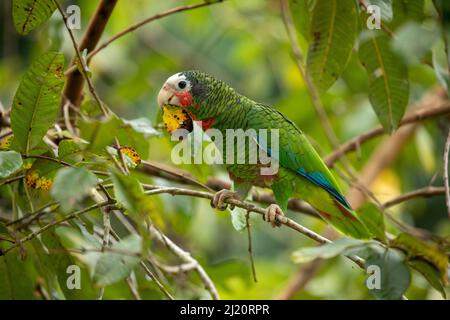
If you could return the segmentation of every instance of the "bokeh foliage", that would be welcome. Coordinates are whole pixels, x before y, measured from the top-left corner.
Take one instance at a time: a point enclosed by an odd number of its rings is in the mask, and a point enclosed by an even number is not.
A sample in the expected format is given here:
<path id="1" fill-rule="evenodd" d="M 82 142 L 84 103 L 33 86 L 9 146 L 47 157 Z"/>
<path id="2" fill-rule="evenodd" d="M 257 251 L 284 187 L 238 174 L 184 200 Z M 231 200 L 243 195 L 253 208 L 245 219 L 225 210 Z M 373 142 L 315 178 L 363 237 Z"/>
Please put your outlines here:
<path id="1" fill-rule="evenodd" d="M 104 178 L 100 173 L 109 172 L 113 177 L 105 180 L 113 189 L 118 203 L 138 225 L 141 237 L 129 236 L 112 247 L 133 253 L 125 257 L 117 252 L 101 252 L 102 239 L 94 235 L 95 228 L 102 225 L 102 211 L 98 209 L 49 230 L 0 258 L 0 298 L 22 298 L 95 299 L 103 285 L 105 299 L 133 299 L 124 279 L 133 270 L 133 278 L 143 299 L 160 299 L 165 297 L 141 269 L 136 255 L 150 250 L 170 265 L 179 263 L 162 245 L 148 238 L 142 225 L 150 218 L 172 239 L 189 252 L 203 265 L 217 287 L 222 299 L 268 299 L 277 297 L 299 267 L 290 260 L 294 251 L 315 245 L 311 240 L 285 228 L 274 230 L 260 219 L 252 218 L 253 253 L 259 282 L 253 283 L 248 259 L 246 230 L 237 232 L 232 225 L 229 212 L 214 211 L 206 200 L 189 197 L 176 197 L 166 194 L 147 197 L 140 183 L 175 186 L 175 182 L 142 174 L 132 168 L 138 163 L 129 155 L 131 176 L 125 176 L 112 169 L 111 157 L 119 158 L 117 150 L 112 147 L 115 135 L 122 145 L 132 146 L 142 159 L 173 166 L 170 156 L 174 143 L 161 128 L 161 113 L 155 97 L 167 77 L 182 70 L 199 69 L 225 81 L 244 95 L 274 106 L 292 120 L 309 136 L 322 156 L 332 151 L 312 105 L 309 92 L 297 69 L 281 17 L 279 0 L 233 0 L 166 17 L 141 28 L 113 43 L 93 58 L 89 70 L 100 97 L 115 114 L 99 121 L 96 107 L 86 88 L 81 113 L 86 116 L 77 123 L 82 141 L 54 128 L 60 97 L 63 57 L 67 68 L 75 53 L 60 16 L 56 10 L 47 22 L 49 8 L 40 8 L 32 30 L 23 26 L 23 17 L 14 14 L 14 5 L 30 1 L 17 0 L 0 4 L 1 57 L 0 64 L 0 105 L 5 110 L 12 108 L 11 119 L 14 136 L 11 146 L 5 145 L 0 162 L 0 217 L 17 219 L 56 200 L 61 203 L 50 206 L 51 212 L 30 229 L 15 229 L 0 221 L 0 249 L 7 249 L 15 239 L 11 235 L 21 238 L 48 222 L 64 218 L 70 212 L 94 205 L 88 190 Z M 337 136 L 343 142 L 381 123 L 387 132 L 394 131 L 405 112 L 411 111 L 423 95 L 435 86 L 446 85 L 448 78 L 445 48 L 449 34 L 446 1 L 407 1 L 408 11 L 396 1 L 366 1 L 371 4 L 383 5 L 383 25 L 397 35 L 391 38 L 383 29 L 369 32 L 363 28 L 366 17 L 354 0 L 294 1 L 290 3 L 301 49 L 308 53 L 306 63 Z M 425 121 L 415 132 L 393 164 L 382 172 L 372 186 L 373 193 L 384 201 L 430 184 L 442 185 L 443 151 L 448 127 L 447 118 Z M 398 273 L 395 296 L 404 293 L 411 299 L 440 299 L 441 281 L 423 260 L 411 260 L 410 264 L 417 272 L 404 271 L 404 253 L 427 251 L 408 237 L 399 237 L 396 248 L 384 253 L 366 246 L 358 254 L 369 259 L 385 262 L 388 269 Z M 300 299 L 374 299 L 365 285 L 366 275 L 338 253 L 330 255 L 327 246 L 315 254 L 329 258 L 305 288 L 293 297 Z M 389 210 L 398 220 L 448 239 L 450 229 L 443 196 L 408 201 Z M 172 7 L 197 2 L 136 0 L 132 3 L 119 0 L 108 23 L 103 40 L 142 19 Z M 192 273 L 181 273 L 167 278 L 163 283 L 176 298 L 209 298 L 198 277 Z M 349 154 L 347 158 L 358 171 L 364 167 L 383 137 L 364 143 L 358 152 Z M 180 165 L 203 183 L 211 176 L 229 179 L 221 166 L 198 165 Z M 53 137 L 57 137 L 59 159 L 77 168 L 41 159 L 26 158 L 35 154 L 52 156 L 52 152 L 41 138 L 50 126 Z M 66 267 L 72 264 L 82 265 L 81 290 L 67 290 Z M 78 40 L 95 10 L 96 1 L 80 0 L 82 30 L 73 30 Z M 321 220 L 290 211 L 289 216 L 319 233 L 327 231 Z M 39 111 L 31 118 L 19 106 L 24 101 Z M 128 234 L 114 218 L 111 226 L 122 236 Z M 24 179 L 2 185 L 7 178 L 24 175 Z M 86 252 L 67 252 L 68 248 L 84 248 Z M 30 85 L 28 78 L 39 79 L 39 86 Z M 382 293 L 375 293 L 375 298 L 390 298 Z M 73 3 L 62 0 L 63 8 Z M 346 191 L 351 188 L 340 180 Z"/>

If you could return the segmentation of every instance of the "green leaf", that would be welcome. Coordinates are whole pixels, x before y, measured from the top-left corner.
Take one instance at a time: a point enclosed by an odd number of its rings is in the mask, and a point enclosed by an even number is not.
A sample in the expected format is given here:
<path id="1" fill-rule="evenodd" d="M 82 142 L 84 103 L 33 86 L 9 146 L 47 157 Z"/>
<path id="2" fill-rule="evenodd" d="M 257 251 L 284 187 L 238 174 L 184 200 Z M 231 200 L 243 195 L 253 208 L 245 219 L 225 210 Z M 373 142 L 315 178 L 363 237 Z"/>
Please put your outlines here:
<path id="1" fill-rule="evenodd" d="M 371 233 L 378 239 L 383 242 L 386 242 L 385 230 L 384 217 L 382 212 L 378 208 L 374 203 L 368 203 L 365 205 L 356 212 L 359 218 L 364 224 Z"/>
<path id="2" fill-rule="evenodd" d="M 13 0 L 13 16 L 14 24 L 16 29 L 19 34 L 24 35 L 28 34 L 30 31 L 47 21 L 56 9 L 56 6 L 53 0 Z"/>
<path id="3" fill-rule="evenodd" d="M 81 160 L 82 158 L 81 152 L 82 152 L 80 145 L 74 140 L 70 139 L 65 139 L 60 142 L 58 146 L 58 158 L 69 163 L 74 164 Z"/>
<path id="4" fill-rule="evenodd" d="M 80 134 L 81 138 L 89 142 L 87 149 L 91 151 L 96 151 L 103 150 L 104 148 L 112 143 L 118 131 L 121 124 L 121 120 L 115 115 L 111 115 L 106 118 L 101 120 L 96 120 L 86 119 L 80 118 L 78 125 L 80 130 Z"/>
<path id="5" fill-rule="evenodd" d="M 115 171 L 112 171 L 112 180 L 113 180 L 115 196 L 119 204 L 132 213 L 148 213 L 151 209 L 141 205 L 144 204 L 143 199 L 146 199 L 143 188 L 139 182 L 136 178 L 130 176 L 126 176 Z"/>
<path id="6" fill-rule="evenodd" d="M 91 189 L 97 185 L 97 176 L 85 168 L 81 167 L 78 168 L 66 167 L 59 170 L 56 175 L 51 191 L 50 191 L 53 198 L 61 204 L 63 211 L 67 212 L 73 209 L 77 203 L 90 193 Z"/>
<path id="7" fill-rule="evenodd" d="M 231 220 L 232 224 L 235 229 L 235 230 L 240 231 L 244 230 L 246 227 L 246 212 L 245 210 L 241 208 L 236 207 L 232 210 L 231 211 Z"/>
<path id="8" fill-rule="evenodd" d="M 64 248 L 69 249 L 84 250 L 87 252 L 79 253 L 73 253 L 71 254 L 89 268 L 92 277 L 93 273 L 94 275 L 95 266 L 101 255 L 102 254 L 96 250 L 101 250 L 101 243 L 95 238 L 86 234 L 83 234 L 73 228 L 65 227 L 59 227 L 54 231 L 59 238 L 61 244 Z"/>
<path id="9" fill-rule="evenodd" d="M 409 98 L 409 85 L 407 69 L 400 58 L 393 52 L 390 46 L 389 38 L 385 34 L 378 35 L 371 33 L 365 33 L 366 37 L 362 39 L 359 49 L 359 57 L 361 62 L 365 68 L 369 79 L 369 99 L 376 114 L 380 122 L 387 132 L 391 133 L 396 129 L 404 114 Z"/>
<path id="10" fill-rule="evenodd" d="M 442 283 L 440 275 L 438 270 L 434 266 L 427 262 L 423 260 L 418 259 L 414 259 L 407 262 L 413 268 L 419 272 L 425 277 L 432 287 L 439 291 L 443 298 L 446 299 L 446 293 Z"/>
<path id="11" fill-rule="evenodd" d="M 139 232 L 143 238 L 142 254 L 146 256 L 148 247 L 150 243 L 149 233 L 146 229 L 146 224 L 150 222 L 147 220 L 151 218 L 154 223 L 161 226 L 163 225 L 163 221 L 160 216 L 155 214 L 153 204 L 149 197 L 145 195 L 143 188 L 137 179 L 130 176 L 126 176 L 115 171 L 111 171 L 111 175 L 114 187 L 115 199 L 117 200 L 118 204 L 124 207 L 130 215 L 130 216 L 136 224 Z"/>
<path id="12" fill-rule="evenodd" d="M 312 9 L 313 7 L 314 1 L 310 0 L 289 0 L 289 6 L 294 24 L 298 33 L 302 35 L 306 40 L 310 40 L 311 16 Z"/>
<path id="13" fill-rule="evenodd" d="M 380 288 L 369 288 L 369 291 L 378 299 L 399 300 L 408 288 L 410 284 L 411 278 L 410 270 L 406 265 L 404 261 L 404 257 L 400 251 L 393 249 L 383 248 L 379 246 L 370 246 L 370 251 L 365 260 L 365 264 L 368 269 L 372 266 L 378 267 L 380 271 L 378 275 L 371 275 L 380 277 Z"/>
<path id="14" fill-rule="evenodd" d="M 15 95 L 11 112 L 11 126 L 14 134 L 13 147 L 15 150 L 25 152 L 27 155 L 31 149 L 39 144 L 49 128 L 55 121 L 59 110 L 61 93 L 64 83 L 64 75 L 63 71 L 64 63 L 64 57 L 61 53 L 53 52 L 42 55 L 37 61 L 35 61 L 23 77 Z"/>
<path id="15" fill-rule="evenodd" d="M 358 18 L 356 6 L 354 0 L 317 0 L 316 4 L 313 10 L 311 26 L 311 32 L 312 42 L 309 48 L 307 60 L 307 68 L 311 76 L 313 81 L 321 93 L 325 92 L 338 78 L 344 70 L 352 51 L 357 34 Z"/>
<path id="16" fill-rule="evenodd" d="M 151 122 L 146 118 L 139 118 L 130 120 L 123 119 L 123 121 L 126 127 L 130 127 L 135 131 L 143 134 L 145 138 L 149 138 L 155 136 L 159 136 L 160 134 L 151 124 Z"/>
<path id="17" fill-rule="evenodd" d="M 400 26 L 409 21 L 415 21 L 422 22 L 424 15 L 424 0 L 395 0 L 392 2 L 394 18 L 390 26 L 393 28 Z"/>
<path id="18" fill-rule="evenodd" d="M 36 283 L 31 279 L 29 271 L 29 264 L 30 260 L 22 261 L 18 250 L 14 250 L 3 256 L 0 256 L 0 299 L 4 300 L 19 299 L 32 299 L 34 298 L 33 294 Z"/>
<path id="19" fill-rule="evenodd" d="M 392 45 L 393 50 L 408 64 L 420 63 L 421 59 L 429 52 L 439 38 L 439 29 L 436 24 L 432 24 L 428 29 L 418 23 L 410 22 L 401 26 L 396 32 L 396 36 L 393 40 Z"/>
<path id="20" fill-rule="evenodd" d="M 448 266 L 448 258 L 445 253 L 440 251 L 436 245 L 427 243 L 410 235 L 405 233 L 400 233 L 391 243 L 392 246 L 404 250 L 407 254 L 409 258 L 421 258 L 429 262 L 435 266 L 439 271 L 444 285 L 448 285 L 448 278 L 447 274 Z"/>
<path id="21" fill-rule="evenodd" d="M 110 285 L 128 277 L 133 270 L 140 262 L 139 253 L 141 252 L 142 240 L 138 235 L 132 234 L 111 246 L 111 251 L 103 252 L 98 261 L 95 268 L 94 279 L 97 285 L 102 286 Z M 113 252 L 115 250 L 118 252 Z"/>
<path id="22" fill-rule="evenodd" d="M 43 289 L 50 293 L 50 298 L 53 299 L 62 300 L 65 298 L 60 286 L 57 275 L 57 271 L 55 267 L 51 262 L 48 255 L 46 250 L 51 250 L 48 248 L 44 248 L 41 242 L 36 237 L 30 241 L 33 253 L 33 257 L 34 265 L 40 277 L 46 280 L 43 283 Z"/>
<path id="23" fill-rule="evenodd" d="M 349 238 L 342 238 L 328 244 L 320 245 L 319 246 L 302 248 L 294 252 L 291 257 L 294 263 L 306 263 L 318 258 L 325 259 L 332 258 L 340 254 L 345 254 L 346 251 L 357 249 L 365 244 L 363 241 Z"/>
<path id="24" fill-rule="evenodd" d="M 141 158 L 146 159 L 149 153 L 149 142 L 148 138 L 155 136 L 160 134 L 153 128 L 148 120 L 144 118 L 139 119 L 131 120 L 123 120 L 123 124 L 117 133 L 117 137 L 123 146 L 129 146 L 136 150 L 141 157 Z"/>
<path id="25" fill-rule="evenodd" d="M 22 158 L 20 154 L 14 151 L 0 151 L 0 178 L 5 178 L 9 176 L 15 172 L 19 169 L 20 169 L 23 163 Z"/>

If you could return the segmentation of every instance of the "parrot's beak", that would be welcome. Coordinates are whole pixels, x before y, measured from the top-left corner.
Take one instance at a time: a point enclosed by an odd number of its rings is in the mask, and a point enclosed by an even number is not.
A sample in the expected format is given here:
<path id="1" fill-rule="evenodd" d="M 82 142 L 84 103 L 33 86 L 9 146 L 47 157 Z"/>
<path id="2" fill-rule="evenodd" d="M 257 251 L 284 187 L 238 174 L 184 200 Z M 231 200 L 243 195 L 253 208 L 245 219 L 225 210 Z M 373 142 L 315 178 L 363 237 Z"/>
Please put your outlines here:
<path id="1" fill-rule="evenodd" d="M 178 98 L 174 93 L 174 91 L 169 84 L 165 83 L 161 89 L 160 90 L 158 96 L 158 103 L 161 108 L 165 105 L 169 105 L 168 104 L 177 106 L 181 106 L 181 105 Z"/>

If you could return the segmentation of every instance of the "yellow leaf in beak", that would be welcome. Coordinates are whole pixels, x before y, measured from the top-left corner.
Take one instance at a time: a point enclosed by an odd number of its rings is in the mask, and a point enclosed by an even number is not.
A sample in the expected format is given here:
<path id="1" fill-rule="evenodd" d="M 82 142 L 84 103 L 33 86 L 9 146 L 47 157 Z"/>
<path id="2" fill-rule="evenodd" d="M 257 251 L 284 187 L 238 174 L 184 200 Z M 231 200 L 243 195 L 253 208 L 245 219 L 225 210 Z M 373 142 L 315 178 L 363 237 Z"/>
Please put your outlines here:
<path id="1" fill-rule="evenodd" d="M 166 130 L 171 134 L 180 128 L 188 130 L 190 132 L 192 131 L 193 127 L 192 119 L 189 116 L 187 112 L 179 107 L 169 105 L 165 105 L 163 108 L 163 120 Z"/>

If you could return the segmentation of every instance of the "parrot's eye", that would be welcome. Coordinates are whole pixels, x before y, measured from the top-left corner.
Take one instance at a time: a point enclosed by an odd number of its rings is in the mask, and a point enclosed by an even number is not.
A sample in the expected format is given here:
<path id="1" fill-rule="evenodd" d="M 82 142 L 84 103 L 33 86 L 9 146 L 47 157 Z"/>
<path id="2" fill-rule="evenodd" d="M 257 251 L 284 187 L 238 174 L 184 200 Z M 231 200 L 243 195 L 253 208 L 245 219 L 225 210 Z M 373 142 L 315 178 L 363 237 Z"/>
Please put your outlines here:
<path id="1" fill-rule="evenodd" d="M 178 81 L 178 86 L 180 89 L 184 89 L 185 88 L 187 84 L 185 80 L 184 82 L 183 80 L 179 82 Z"/>

